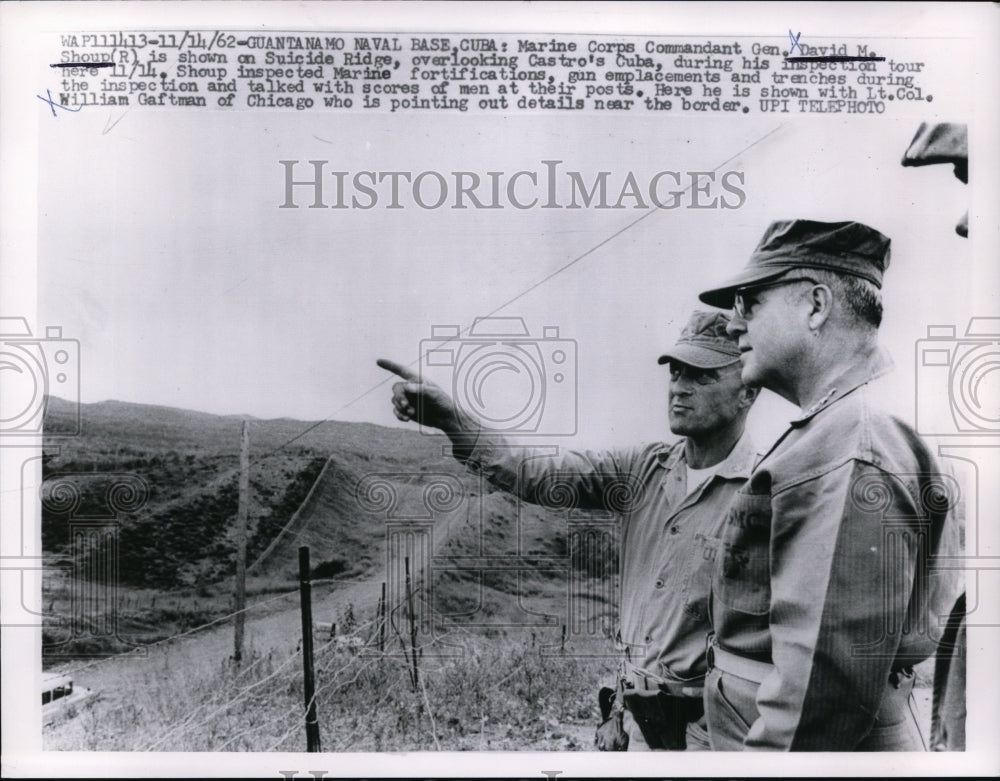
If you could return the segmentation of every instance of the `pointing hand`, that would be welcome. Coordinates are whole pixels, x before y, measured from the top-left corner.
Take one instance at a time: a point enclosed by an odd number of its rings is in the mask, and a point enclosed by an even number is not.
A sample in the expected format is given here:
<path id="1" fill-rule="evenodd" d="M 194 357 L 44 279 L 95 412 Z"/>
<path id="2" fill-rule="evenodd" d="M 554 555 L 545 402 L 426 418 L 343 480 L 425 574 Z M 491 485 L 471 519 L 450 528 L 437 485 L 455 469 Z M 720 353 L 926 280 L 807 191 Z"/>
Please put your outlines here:
<path id="1" fill-rule="evenodd" d="M 452 398 L 437 384 L 420 378 L 416 372 L 396 362 L 379 358 L 376 362 L 378 366 L 400 377 L 402 381 L 394 383 L 392 387 L 393 412 L 400 421 L 414 421 L 422 425 L 437 428 L 450 435 L 479 428 L 462 420 Z"/>

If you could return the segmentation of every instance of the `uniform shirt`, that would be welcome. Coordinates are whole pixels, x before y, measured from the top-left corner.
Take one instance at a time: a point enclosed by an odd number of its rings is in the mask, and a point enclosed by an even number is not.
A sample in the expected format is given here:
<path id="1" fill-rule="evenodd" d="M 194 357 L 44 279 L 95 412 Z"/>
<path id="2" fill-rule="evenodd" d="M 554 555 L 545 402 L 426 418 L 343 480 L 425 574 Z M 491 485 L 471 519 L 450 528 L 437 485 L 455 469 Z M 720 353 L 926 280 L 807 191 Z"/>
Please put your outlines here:
<path id="1" fill-rule="evenodd" d="M 621 585 L 620 636 L 632 663 L 669 681 L 695 681 L 706 674 L 706 638 L 709 630 L 708 601 L 715 554 L 728 506 L 748 475 L 755 455 L 750 439 L 745 433 L 711 478 L 689 493 L 687 482 L 684 440 L 673 445 L 653 444 L 620 451 L 598 452 L 569 451 L 555 457 L 538 456 L 537 451 L 511 446 L 495 435 L 481 436 L 470 452 L 456 445 L 454 455 L 474 471 L 484 474 L 491 483 L 532 503 L 616 511 L 621 517 L 620 581 Z"/>
<path id="2" fill-rule="evenodd" d="M 844 373 L 823 400 L 794 422 L 758 464 L 736 498 L 725 523 L 724 546 L 713 585 L 713 616 L 718 645 L 737 654 L 774 664 L 757 693 L 758 719 L 751 727 L 744 746 L 758 749 L 851 750 L 870 730 L 890 673 L 930 656 L 941 631 L 938 616 L 946 617 L 960 588 L 958 571 L 933 568 L 933 557 L 958 555 L 958 528 L 952 511 L 958 488 L 953 479 L 943 476 L 931 452 L 907 424 L 873 407 L 869 382 L 889 369 L 888 359 L 881 355 Z"/>

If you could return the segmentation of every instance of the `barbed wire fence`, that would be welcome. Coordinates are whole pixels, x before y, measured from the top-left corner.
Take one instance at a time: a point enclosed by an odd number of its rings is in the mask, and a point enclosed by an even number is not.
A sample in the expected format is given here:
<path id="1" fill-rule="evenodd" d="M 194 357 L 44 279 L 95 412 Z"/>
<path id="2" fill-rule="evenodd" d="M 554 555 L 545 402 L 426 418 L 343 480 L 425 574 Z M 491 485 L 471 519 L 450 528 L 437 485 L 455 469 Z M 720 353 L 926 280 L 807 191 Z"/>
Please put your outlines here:
<path id="1" fill-rule="evenodd" d="M 314 651 L 316 688 L 312 700 L 303 702 L 302 644 L 291 651 L 251 647 L 239 666 L 221 649 L 213 662 L 199 656 L 200 671 L 191 671 L 190 661 L 170 648 L 161 665 L 138 669 L 146 682 L 126 694 L 139 698 L 132 706 L 114 701 L 123 698 L 118 694 L 79 729 L 92 733 L 92 749 L 146 751 L 304 751 L 309 707 L 316 707 L 325 751 L 438 750 L 453 748 L 461 735 L 467 741 L 479 740 L 505 722 L 525 732 L 530 727 L 524 702 L 531 702 L 535 712 L 545 714 L 552 682 L 545 677 L 566 678 L 565 690 L 585 691 L 563 659 L 542 660 L 533 633 L 530 645 L 499 644 L 433 610 L 439 630 L 430 646 L 411 647 L 408 631 L 425 595 L 420 581 L 414 581 L 401 603 L 360 611 L 350 635 L 318 632 Z M 231 613 L 146 647 L 174 647 L 234 618 Z M 115 663 L 130 654 L 120 654 L 73 667 L 68 674 Z M 297 592 L 289 591 L 246 606 L 247 613 L 292 597 Z M 313 585 L 334 585 L 336 578 L 314 580 Z M 419 663 L 419 680 L 414 684 L 413 663 Z M 553 711 L 549 721 L 566 719 Z M 504 699 L 506 711 L 496 704 Z"/>
<path id="2" fill-rule="evenodd" d="M 231 656 L 216 661 L 216 674 L 191 707 L 171 714 L 171 723 L 159 725 L 154 738 L 140 741 L 130 749 L 145 751 L 180 750 L 297 750 L 304 731 L 309 704 L 293 703 L 292 694 L 301 690 L 302 674 L 299 662 L 303 652 L 301 638 L 295 651 L 284 655 L 252 650 L 243 664 L 235 664 Z M 407 677 L 411 656 L 400 655 L 400 648 L 386 648 L 386 626 L 402 608 L 412 617 L 412 606 L 399 605 L 387 609 L 381 601 L 375 618 L 353 622 L 348 636 L 331 634 L 314 650 L 319 684 L 312 703 L 323 702 L 326 696 L 349 689 L 365 676 L 380 670 L 387 683 L 382 700 L 390 699 L 393 688 Z M 136 650 L 146 653 L 188 641 L 233 621 L 238 613 L 259 613 L 266 607 L 300 594 L 300 589 L 291 589 L 186 630 L 129 651 L 61 668 L 60 674 L 71 676 L 140 657 Z M 321 577 L 310 583 L 314 586 L 332 586 L 363 582 Z M 338 741 L 337 751 L 354 743 L 350 735 Z M 168 676 L 162 676 L 164 688 L 172 684 Z M 215 736 L 217 742 L 205 743 Z"/>

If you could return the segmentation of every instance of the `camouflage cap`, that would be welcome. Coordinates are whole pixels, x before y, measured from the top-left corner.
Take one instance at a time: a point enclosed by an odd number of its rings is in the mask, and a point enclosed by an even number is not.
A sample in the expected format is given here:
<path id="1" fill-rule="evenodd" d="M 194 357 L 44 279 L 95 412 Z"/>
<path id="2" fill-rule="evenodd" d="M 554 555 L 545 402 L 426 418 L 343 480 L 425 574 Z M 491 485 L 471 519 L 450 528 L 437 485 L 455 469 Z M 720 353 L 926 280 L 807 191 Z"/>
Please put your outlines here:
<path id="1" fill-rule="evenodd" d="M 702 311 L 695 310 L 684 327 L 675 346 L 657 359 L 661 365 L 674 360 L 702 369 L 719 368 L 737 362 L 740 354 L 735 338 L 728 334 L 726 328 L 730 320 L 729 313 Z"/>
<path id="2" fill-rule="evenodd" d="M 701 293 L 698 299 L 709 305 L 727 309 L 732 307 L 736 290 L 776 279 L 795 267 L 819 269 L 865 278 L 881 289 L 882 278 L 890 258 L 890 239 L 875 229 L 858 222 L 839 222 L 831 223 L 806 220 L 782 220 L 771 223 L 743 271 L 722 285 Z"/>

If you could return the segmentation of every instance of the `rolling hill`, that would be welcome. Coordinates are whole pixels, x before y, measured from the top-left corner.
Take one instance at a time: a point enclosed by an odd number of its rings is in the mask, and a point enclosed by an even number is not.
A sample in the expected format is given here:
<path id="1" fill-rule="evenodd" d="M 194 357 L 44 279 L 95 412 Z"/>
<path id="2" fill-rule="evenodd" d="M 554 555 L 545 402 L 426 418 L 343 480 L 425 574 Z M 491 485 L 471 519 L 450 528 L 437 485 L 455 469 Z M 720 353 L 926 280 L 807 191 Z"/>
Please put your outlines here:
<path id="1" fill-rule="evenodd" d="M 382 581 L 396 557 L 400 526 L 427 529 L 431 565 L 422 572 L 433 589 L 434 609 L 452 621 L 476 626 L 555 625 L 565 613 L 573 568 L 565 515 L 520 503 L 484 484 L 451 458 L 446 438 L 372 424 L 250 419 L 250 496 L 248 556 L 251 595 L 295 587 L 298 546 L 309 545 L 314 576 L 355 581 Z M 59 436 L 75 427 L 76 408 L 54 397 L 46 408 L 42 500 L 43 547 L 52 567 L 47 574 L 50 638 L 58 638 L 71 604 L 67 590 L 70 577 L 96 577 L 107 549 L 80 544 L 79 524 L 104 516 L 116 527 L 116 584 L 118 599 L 135 597 L 130 610 L 118 609 L 124 633 L 140 643 L 227 612 L 229 584 L 234 571 L 241 418 L 117 401 L 81 405 L 79 435 Z M 610 610 L 611 576 L 587 589 L 592 608 L 604 613 Z M 114 485 L 133 485 L 122 512 L 115 514 L 112 499 Z M 157 595 L 172 595 L 175 616 L 164 621 L 165 596 L 154 611 Z M 607 572 L 613 572 L 614 545 L 601 552 Z"/>

